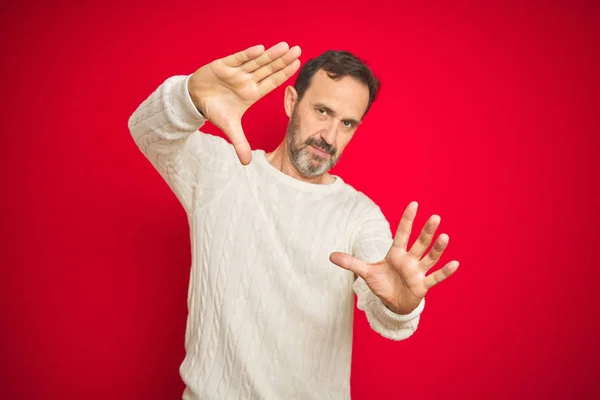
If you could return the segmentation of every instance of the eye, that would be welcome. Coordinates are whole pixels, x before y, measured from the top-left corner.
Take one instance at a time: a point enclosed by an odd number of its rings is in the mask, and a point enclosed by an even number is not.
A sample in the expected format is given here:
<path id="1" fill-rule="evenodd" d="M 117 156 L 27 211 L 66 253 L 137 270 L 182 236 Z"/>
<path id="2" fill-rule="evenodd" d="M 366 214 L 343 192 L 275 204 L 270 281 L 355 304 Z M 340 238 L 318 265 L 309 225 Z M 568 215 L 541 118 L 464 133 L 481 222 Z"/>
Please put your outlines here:
<path id="1" fill-rule="evenodd" d="M 323 108 L 316 108 L 317 112 L 322 115 L 326 115 L 327 111 Z"/>
<path id="2" fill-rule="evenodd" d="M 343 121 L 344 126 L 347 128 L 352 128 L 354 126 L 353 122 L 349 121 Z"/>

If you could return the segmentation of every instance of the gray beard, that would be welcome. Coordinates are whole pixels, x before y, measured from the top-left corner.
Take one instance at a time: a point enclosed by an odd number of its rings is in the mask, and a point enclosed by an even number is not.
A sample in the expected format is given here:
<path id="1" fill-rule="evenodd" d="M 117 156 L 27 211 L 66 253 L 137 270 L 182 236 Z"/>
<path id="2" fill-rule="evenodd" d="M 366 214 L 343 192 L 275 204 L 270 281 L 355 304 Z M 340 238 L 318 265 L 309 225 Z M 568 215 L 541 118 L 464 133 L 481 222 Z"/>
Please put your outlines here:
<path id="1" fill-rule="evenodd" d="M 292 163 L 299 173 L 306 178 L 314 178 L 322 175 L 330 170 L 337 162 L 342 154 L 337 154 L 337 150 L 333 146 L 329 146 L 323 139 L 319 140 L 311 137 L 305 143 L 300 143 L 298 136 L 300 129 L 300 122 L 297 114 L 297 110 L 295 107 L 286 131 L 286 138 L 289 156 Z M 322 157 L 315 154 L 308 148 L 311 145 L 318 147 L 329 153 L 331 157 Z"/>

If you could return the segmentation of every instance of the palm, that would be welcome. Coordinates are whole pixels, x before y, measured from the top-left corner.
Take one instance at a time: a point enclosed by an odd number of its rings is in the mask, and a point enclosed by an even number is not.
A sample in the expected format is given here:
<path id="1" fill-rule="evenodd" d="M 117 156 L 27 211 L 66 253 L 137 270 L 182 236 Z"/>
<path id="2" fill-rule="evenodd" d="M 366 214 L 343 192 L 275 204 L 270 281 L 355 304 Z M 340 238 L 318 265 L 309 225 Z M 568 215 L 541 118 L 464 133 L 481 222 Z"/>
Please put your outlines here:
<path id="1" fill-rule="evenodd" d="M 258 83 L 252 76 L 241 69 L 228 66 L 222 59 L 214 61 L 207 65 L 207 69 L 214 75 L 216 88 L 222 89 L 222 94 L 226 96 L 230 95 L 231 99 L 235 101 L 236 105 L 243 107 L 246 106 L 248 107 L 261 98 Z"/>
<path id="2" fill-rule="evenodd" d="M 431 250 L 424 256 L 425 252 L 431 243 L 436 230 L 440 222 L 440 218 L 435 215 L 428 220 L 417 240 L 408 251 L 407 246 L 417 207 L 417 203 L 411 203 L 404 212 L 391 248 L 383 260 L 376 263 L 369 264 L 343 253 L 332 253 L 331 261 L 343 268 L 350 270 L 362 278 L 374 294 L 378 296 L 390 309 L 400 314 L 407 314 L 416 308 L 429 289 L 454 273 L 458 267 L 458 262 L 450 262 L 440 269 L 428 275 L 425 275 L 439 260 L 448 243 L 449 237 L 445 234 L 439 235 Z"/>
<path id="3" fill-rule="evenodd" d="M 417 261 L 408 253 L 400 249 L 392 248 L 384 260 L 371 265 L 365 277 L 365 281 L 370 288 L 387 302 L 390 303 L 395 299 L 401 298 L 418 303 L 428 290 L 423 283 L 422 274 Z M 397 269 L 392 266 L 401 265 L 403 269 Z"/>
<path id="4" fill-rule="evenodd" d="M 301 52 L 300 48 L 296 46 L 290 49 L 286 43 L 282 42 L 265 51 L 262 46 L 255 46 L 246 50 L 212 62 L 198 69 L 189 80 L 188 89 L 196 107 L 214 124 L 226 134 L 233 144 L 240 159 L 243 164 L 248 164 L 251 159 L 250 147 L 246 139 L 241 126 L 241 120 L 243 115 L 251 105 L 284 82 L 296 72 L 300 64 L 298 58 Z"/>

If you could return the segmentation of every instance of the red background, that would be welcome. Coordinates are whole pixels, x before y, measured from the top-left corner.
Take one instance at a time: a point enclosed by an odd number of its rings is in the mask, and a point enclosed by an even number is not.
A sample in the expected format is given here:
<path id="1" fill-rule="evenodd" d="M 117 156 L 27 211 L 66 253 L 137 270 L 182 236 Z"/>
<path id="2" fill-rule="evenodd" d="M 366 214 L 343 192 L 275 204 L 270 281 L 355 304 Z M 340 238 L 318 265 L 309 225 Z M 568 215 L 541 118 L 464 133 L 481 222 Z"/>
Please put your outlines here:
<path id="1" fill-rule="evenodd" d="M 172 193 L 134 145 L 126 126 L 129 115 L 167 76 L 190 73 L 209 61 L 261 42 L 268 47 L 282 40 L 303 47 L 302 62 L 328 49 L 347 49 L 366 59 L 382 80 L 382 92 L 334 172 L 379 203 L 395 230 L 404 207 L 413 199 L 421 204 L 412 239 L 430 214 L 438 213 L 451 242 L 440 264 L 456 259 L 462 262 L 457 274 L 430 292 L 417 334 L 403 342 L 390 342 L 371 331 L 362 312 L 356 313 L 352 385 L 353 399 L 516 398 L 592 398 L 600 395 L 598 305 L 598 173 L 600 8 L 591 1 L 489 3 L 475 2 L 232 2 L 123 0 L 115 3 L 3 2 L 0 42 L 2 47 L 2 154 L 0 320 L 0 399 L 180 399 L 183 388 L 178 370 L 184 355 L 184 337 L 190 254 L 186 216 Z M 286 124 L 282 86 L 251 108 L 242 121 L 252 147 L 271 150 L 282 140 Z"/>

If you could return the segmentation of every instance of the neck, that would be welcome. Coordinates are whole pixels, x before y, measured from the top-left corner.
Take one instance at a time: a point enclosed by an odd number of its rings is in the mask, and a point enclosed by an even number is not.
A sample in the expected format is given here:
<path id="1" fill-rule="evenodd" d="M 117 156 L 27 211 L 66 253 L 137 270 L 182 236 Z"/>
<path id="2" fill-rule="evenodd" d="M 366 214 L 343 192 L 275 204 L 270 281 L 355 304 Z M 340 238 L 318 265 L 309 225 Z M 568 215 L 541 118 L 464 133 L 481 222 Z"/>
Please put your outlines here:
<path id="1" fill-rule="evenodd" d="M 302 175 L 293 164 L 290 159 L 286 140 L 284 139 L 274 151 L 266 154 L 265 155 L 266 160 L 274 167 L 278 169 L 282 172 L 296 179 L 310 183 L 319 184 L 329 184 L 334 182 L 336 180 L 329 173 L 325 173 L 316 177 L 308 178 Z"/>

